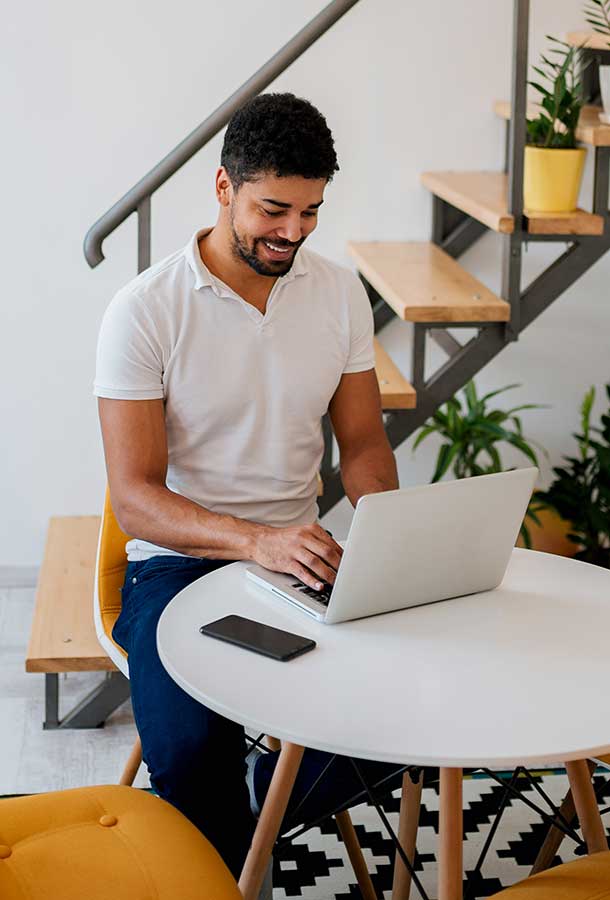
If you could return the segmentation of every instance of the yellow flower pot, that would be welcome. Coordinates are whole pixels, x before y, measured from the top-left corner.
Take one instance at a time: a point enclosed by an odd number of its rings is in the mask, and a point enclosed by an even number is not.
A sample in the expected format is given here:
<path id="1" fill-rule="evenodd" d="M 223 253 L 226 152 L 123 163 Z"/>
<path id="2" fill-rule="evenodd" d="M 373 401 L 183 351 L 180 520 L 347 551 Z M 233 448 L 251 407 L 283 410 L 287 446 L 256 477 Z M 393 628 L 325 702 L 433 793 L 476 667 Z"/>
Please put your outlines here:
<path id="1" fill-rule="evenodd" d="M 562 149 L 550 149 L 533 146 L 526 146 L 525 151 L 524 178 L 524 206 L 526 210 L 552 213 L 571 212 L 576 210 L 586 152 L 586 148 Z"/>

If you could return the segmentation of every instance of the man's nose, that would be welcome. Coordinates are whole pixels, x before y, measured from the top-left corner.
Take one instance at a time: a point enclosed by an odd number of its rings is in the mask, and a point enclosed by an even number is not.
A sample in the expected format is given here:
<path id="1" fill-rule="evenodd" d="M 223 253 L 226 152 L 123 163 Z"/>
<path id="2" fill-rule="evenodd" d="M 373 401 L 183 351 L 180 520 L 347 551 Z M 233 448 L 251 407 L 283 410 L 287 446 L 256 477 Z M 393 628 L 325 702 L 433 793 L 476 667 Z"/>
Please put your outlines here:
<path id="1" fill-rule="evenodd" d="M 284 222 L 277 230 L 277 236 L 292 243 L 296 243 L 302 238 L 301 224 L 300 220 L 295 218 Z"/>

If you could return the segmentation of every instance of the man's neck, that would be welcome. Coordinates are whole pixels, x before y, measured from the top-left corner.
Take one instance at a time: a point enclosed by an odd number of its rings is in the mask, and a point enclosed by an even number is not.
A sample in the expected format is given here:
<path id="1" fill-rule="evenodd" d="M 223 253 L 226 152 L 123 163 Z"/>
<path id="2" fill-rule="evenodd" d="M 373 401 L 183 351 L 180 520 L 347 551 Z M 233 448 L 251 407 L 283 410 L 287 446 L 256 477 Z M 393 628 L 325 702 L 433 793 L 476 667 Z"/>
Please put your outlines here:
<path id="1" fill-rule="evenodd" d="M 199 251 L 202 261 L 211 273 L 247 302 L 252 304 L 264 314 L 267 300 L 278 277 L 260 275 L 253 270 L 247 263 L 236 258 L 231 249 L 230 235 L 225 234 L 222 223 L 218 223 L 215 227 L 198 241 Z"/>

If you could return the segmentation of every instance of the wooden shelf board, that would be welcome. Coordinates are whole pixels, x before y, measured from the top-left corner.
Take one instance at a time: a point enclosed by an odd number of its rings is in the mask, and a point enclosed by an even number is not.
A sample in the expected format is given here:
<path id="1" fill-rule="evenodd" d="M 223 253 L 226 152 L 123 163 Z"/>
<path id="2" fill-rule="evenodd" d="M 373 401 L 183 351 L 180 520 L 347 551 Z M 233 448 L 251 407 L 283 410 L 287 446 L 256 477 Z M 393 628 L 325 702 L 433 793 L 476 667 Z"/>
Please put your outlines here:
<path id="1" fill-rule="evenodd" d="M 583 46 L 588 49 L 603 50 L 610 51 L 610 37 L 606 38 L 602 34 L 589 30 L 568 32 L 565 38 L 566 42 L 572 46 Z"/>
<path id="2" fill-rule="evenodd" d="M 601 122 L 599 118 L 600 107 L 593 105 L 587 105 L 582 108 L 576 133 L 576 139 L 580 142 L 588 145 L 601 147 L 610 146 L 610 126 Z M 511 105 L 509 101 L 495 101 L 494 110 L 497 115 L 505 120 L 509 120 L 511 116 Z M 540 105 L 531 101 L 527 105 L 526 118 L 534 118 L 540 110 Z"/>
<path id="3" fill-rule="evenodd" d="M 402 319 L 415 322 L 504 322 L 510 319 L 510 307 L 464 269 L 446 253 L 433 244 L 425 242 L 372 242 L 368 243 L 349 243 L 348 249 L 358 268 L 369 282 Z"/>
<path id="4" fill-rule="evenodd" d="M 507 234 L 514 232 L 514 217 L 507 212 L 508 204 L 507 196 L 508 180 L 506 174 L 491 172 L 440 172 L 423 174 L 422 181 L 433 193 L 482 222 L 495 231 Z M 604 218 L 579 208 L 569 213 L 552 213 L 524 211 L 525 227 L 529 234 L 556 235 L 602 235 L 604 230 Z"/>
<path id="5" fill-rule="evenodd" d="M 593 236 L 602 235 L 604 231 L 604 220 L 602 216 L 590 213 L 578 208 L 571 213 L 559 213 L 537 212 L 527 210 L 523 211 L 527 221 L 527 230 L 529 234 L 540 234 L 553 235 L 562 234 L 589 235 Z"/>

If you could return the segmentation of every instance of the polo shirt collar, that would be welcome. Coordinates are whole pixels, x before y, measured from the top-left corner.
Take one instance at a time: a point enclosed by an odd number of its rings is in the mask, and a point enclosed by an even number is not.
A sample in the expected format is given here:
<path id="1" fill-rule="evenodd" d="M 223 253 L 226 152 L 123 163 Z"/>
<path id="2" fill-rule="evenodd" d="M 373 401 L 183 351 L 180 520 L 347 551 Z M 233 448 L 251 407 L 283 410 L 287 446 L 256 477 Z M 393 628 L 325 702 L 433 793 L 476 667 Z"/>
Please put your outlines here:
<path id="1" fill-rule="evenodd" d="M 218 294 L 226 292 L 226 288 L 209 270 L 204 264 L 199 251 L 198 243 L 199 239 L 209 233 L 213 228 L 208 227 L 195 232 L 184 251 L 185 257 L 195 277 L 195 289 L 197 290 L 203 287 L 211 287 Z M 308 274 L 308 267 L 300 247 L 292 266 L 288 273 L 278 279 L 282 283 L 289 283 L 297 277 Z"/>

